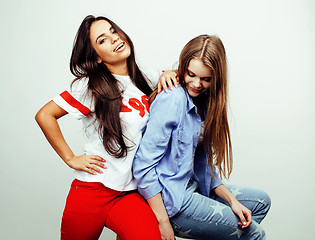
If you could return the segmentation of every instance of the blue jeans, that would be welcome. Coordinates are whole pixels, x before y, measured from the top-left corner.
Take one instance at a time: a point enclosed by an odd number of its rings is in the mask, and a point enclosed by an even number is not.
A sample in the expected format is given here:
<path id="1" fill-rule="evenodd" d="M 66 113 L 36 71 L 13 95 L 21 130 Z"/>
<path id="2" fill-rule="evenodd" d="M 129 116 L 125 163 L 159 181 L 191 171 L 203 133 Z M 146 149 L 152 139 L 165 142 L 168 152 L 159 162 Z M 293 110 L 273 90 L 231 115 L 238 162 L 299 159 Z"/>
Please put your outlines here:
<path id="1" fill-rule="evenodd" d="M 226 201 L 214 194 L 210 195 L 210 198 L 202 195 L 196 191 L 197 189 L 197 182 L 190 180 L 186 190 L 185 197 L 180 211 L 174 216 L 170 220 L 174 230 L 175 235 L 179 237 L 191 239 L 217 240 L 222 239 L 266 239 L 265 232 L 259 224 L 265 217 L 269 209 L 271 204 L 269 196 L 265 192 L 255 189 L 231 185 L 225 185 L 233 195 L 237 198 L 239 202 L 252 211 L 252 224 L 244 230 L 237 225 L 240 220 L 234 213 Z"/>

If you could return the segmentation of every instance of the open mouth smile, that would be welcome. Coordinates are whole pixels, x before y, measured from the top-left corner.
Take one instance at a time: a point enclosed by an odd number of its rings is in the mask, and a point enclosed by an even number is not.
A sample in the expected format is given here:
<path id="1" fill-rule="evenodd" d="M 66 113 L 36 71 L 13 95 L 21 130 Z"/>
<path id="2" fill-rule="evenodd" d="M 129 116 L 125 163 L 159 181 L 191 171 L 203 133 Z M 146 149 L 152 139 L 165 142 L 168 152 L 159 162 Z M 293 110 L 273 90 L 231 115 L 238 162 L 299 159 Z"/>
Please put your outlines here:
<path id="1" fill-rule="evenodd" d="M 114 52 L 120 52 L 124 50 L 125 48 L 125 42 L 123 42 L 119 44 L 114 50 Z"/>

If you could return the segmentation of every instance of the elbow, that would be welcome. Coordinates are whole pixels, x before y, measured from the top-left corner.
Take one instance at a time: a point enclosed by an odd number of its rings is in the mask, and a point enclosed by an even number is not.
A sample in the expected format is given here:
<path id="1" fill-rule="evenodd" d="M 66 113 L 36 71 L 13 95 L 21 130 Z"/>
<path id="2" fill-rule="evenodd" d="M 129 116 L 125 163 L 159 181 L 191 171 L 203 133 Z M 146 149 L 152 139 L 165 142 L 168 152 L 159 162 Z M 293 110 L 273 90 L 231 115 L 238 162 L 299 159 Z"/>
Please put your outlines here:
<path id="1" fill-rule="evenodd" d="M 133 176 L 138 186 L 142 183 L 143 178 L 144 174 L 143 175 L 143 170 L 144 169 L 140 168 L 139 164 L 135 163 L 137 164 L 133 164 Z"/>
<path id="2" fill-rule="evenodd" d="M 41 122 L 42 124 L 44 117 L 45 119 L 45 114 L 43 112 L 41 108 L 36 114 L 35 116 L 35 120 L 39 126 L 40 124 L 41 126 Z"/>
<path id="3" fill-rule="evenodd" d="M 39 126 L 42 126 L 43 124 L 46 120 L 48 116 L 48 115 L 42 107 L 36 114 L 35 116 L 35 120 Z"/>
<path id="4" fill-rule="evenodd" d="M 40 109 L 36 114 L 35 117 L 35 121 L 38 123 L 36 124 L 40 124 L 42 117 L 43 114 L 42 113 Z"/>

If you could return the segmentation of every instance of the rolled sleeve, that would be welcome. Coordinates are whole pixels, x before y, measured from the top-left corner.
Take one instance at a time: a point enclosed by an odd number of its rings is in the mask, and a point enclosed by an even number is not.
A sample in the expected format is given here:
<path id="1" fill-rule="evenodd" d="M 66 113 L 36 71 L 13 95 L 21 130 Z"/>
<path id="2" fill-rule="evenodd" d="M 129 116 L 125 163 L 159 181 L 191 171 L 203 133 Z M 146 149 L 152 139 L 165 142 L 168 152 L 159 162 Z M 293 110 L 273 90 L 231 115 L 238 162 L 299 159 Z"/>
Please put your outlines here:
<path id="1" fill-rule="evenodd" d="M 137 182 L 139 192 L 147 199 L 152 197 L 162 191 L 163 187 L 159 180 L 158 170 L 160 162 L 164 160 L 163 157 L 166 153 L 173 128 L 179 123 L 179 117 L 177 113 L 178 109 L 178 100 L 174 93 L 167 94 L 163 92 L 158 94 L 155 100 L 150 107 L 150 115 L 145 132 L 134 159 L 133 166 L 133 175 Z"/>
<path id="2" fill-rule="evenodd" d="M 154 183 L 149 186 L 148 186 L 144 188 L 138 187 L 138 190 L 141 195 L 146 199 L 152 198 L 153 197 L 158 194 L 158 193 L 162 191 L 163 187 L 162 186 L 159 182 L 160 181 L 155 181 Z"/>
<path id="3" fill-rule="evenodd" d="M 211 178 L 210 191 L 219 186 L 223 184 L 223 183 L 217 174 L 217 173 L 214 168 L 214 177 L 211 173 Z"/>

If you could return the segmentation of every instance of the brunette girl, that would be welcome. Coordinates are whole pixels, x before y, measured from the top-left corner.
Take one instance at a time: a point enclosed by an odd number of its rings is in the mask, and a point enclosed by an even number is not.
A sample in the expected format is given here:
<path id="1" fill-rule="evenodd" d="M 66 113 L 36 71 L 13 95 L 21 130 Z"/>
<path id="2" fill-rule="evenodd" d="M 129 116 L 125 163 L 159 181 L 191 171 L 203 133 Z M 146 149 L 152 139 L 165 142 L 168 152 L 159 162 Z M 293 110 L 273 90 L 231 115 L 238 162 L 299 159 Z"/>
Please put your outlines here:
<path id="1" fill-rule="evenodd" d="M 174 231 L 176 236 L 195 239 L 265 239 L 265 233 L 259 223 L 264 219 L 270 207 L 270 197 L 265 193 L 255 189 L 230 185 L 225 186 L 217 174 L 228 178 L 232 170 L 232 152 L 229 127 L 227 115 L 227 66 L 225 49 L 220 39 L 215 36 L 201 35 L 188 42 L 182 51 L 179 60 L 178 75 L 181 86 L 167 94 L 163 92 L 157 95 L 150 108 L 150 115 L 145 133 L 135 157 L 133 167 L 134 175 L 138 183 L 138 190 L 147 200 L 158 220 L 162 239 L 174 239 Z"/>
<path id="2" fill-rule="evenodd" d="M 104 17 L 87 16 L 83 21 L 76 35 L 70 63 L 71 71 L 76 78 L 71 85 L 71 90 L 63 92 L 40 109 L 36 115 L 36 120 L 51 145 L 68 166 L 75 170 L 75 179 L 72 183 L 62 218 L 61 231 L 61 239 L 98 239 L 104 226 L 108 227 L 119 235 L 123 239 L 160 239 L 161 237 L 155 216 L 141 195 L 136 191 L 137 186 L 132 174 L 132 162 L 149 115 L 148 97 L 152 92 L 151 87 L 156 85 L 161 74 L 161 71 L 142 72 L 136 64 L 133 44 L 127 34 L 112 21 Z M 82 120 L 87 136 L 84 155 L 76 155 L 67 144 L 59 127 L 57 120 L 69 113 L 77 119 Z M 175 79 L 171 72 L 163 74 Z"/>

